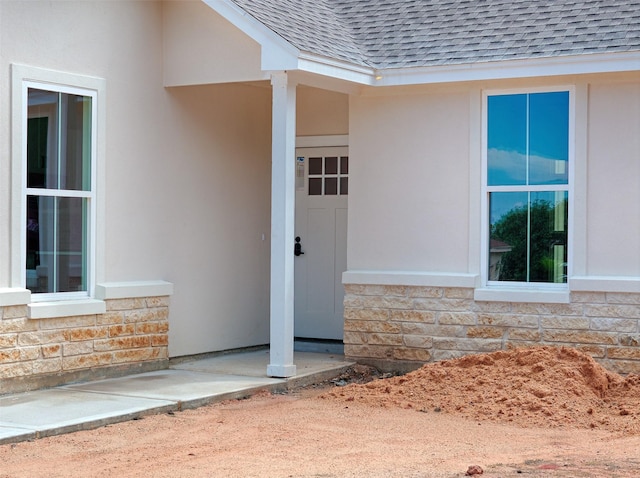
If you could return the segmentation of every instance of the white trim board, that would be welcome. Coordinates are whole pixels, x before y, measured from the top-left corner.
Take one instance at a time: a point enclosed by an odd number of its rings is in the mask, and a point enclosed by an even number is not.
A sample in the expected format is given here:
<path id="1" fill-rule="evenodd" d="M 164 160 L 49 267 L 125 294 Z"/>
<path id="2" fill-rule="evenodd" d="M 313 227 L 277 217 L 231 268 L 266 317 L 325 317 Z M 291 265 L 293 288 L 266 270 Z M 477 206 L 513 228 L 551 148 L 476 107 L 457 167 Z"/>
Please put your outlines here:
<path id="1" fill-rule="evenodd" d="M 87 299 L 75 300 L 48 302 L 41 302 L 28 304 L 28 319 L 34 319 L 58 318 L 65 317 L 104 314 L 106 311 L 106 304 L 103 300 Z"/>
<path id="2" fill-rule="evenodd" d="M 333 147 L 348 146 L 349 142 L 349 138 L 348 135 L 327 135 L 323 136 L 296 136 L 296 148 L 326 147 Z"/>
<path id="3" fill-rule="evenodd" d="M 597 276 L 576 276 L 569 279 L 570 291 L 593 292 L 607 292 L 630 293 L 640 293 L 640 277 Z"/>
<path id="4" fill-rule="evenodd" d="M 478 274 L 454 273 L 436 273 L 422 272 L 400 271 L 344 271 L 342 278 L 343 284 L 386 285 L 422 286 L 427 287 L 451 287 L 474 288 L 478 280 Z"/>
<path id="5" fill-rule="evenodd" d="M 152 280 L 150 281 L 111 282 L 98 284 L 96 287 L 96 297 L 102 300 L 147 297 L 169 296 L 173 294 L 173 284 L 162 280 Z"/>
<path id="6" fill-rule="evenodd" d="M 24 305 L 28 304 L 31 300 L 31 294 L 30 290 L 23 288 L 0 288 L 0 307 L 5 307 L 19 305 Z"/>

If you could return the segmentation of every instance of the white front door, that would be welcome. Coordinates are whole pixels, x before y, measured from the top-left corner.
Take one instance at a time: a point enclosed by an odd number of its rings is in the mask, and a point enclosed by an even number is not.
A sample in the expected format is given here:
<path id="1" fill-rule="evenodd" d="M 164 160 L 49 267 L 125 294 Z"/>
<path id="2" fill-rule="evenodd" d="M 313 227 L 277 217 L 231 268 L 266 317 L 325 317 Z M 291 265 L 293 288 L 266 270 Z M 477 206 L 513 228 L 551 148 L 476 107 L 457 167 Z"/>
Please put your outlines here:
<path id="1" fill-rule="evenodd" d="M 295 255 L 295 311 L 294 336 L 301 338 L 328 339 L 342 340 L 344 323 L 343 314 L 344 289 L 342 283 L 342 274 L 346 269 L 348 174 L 348 151 L 346 147 L 296 149 L 296 215 L 295 220 L 296 242 L 299 237 L 299 247 L 292 243 Z"/>

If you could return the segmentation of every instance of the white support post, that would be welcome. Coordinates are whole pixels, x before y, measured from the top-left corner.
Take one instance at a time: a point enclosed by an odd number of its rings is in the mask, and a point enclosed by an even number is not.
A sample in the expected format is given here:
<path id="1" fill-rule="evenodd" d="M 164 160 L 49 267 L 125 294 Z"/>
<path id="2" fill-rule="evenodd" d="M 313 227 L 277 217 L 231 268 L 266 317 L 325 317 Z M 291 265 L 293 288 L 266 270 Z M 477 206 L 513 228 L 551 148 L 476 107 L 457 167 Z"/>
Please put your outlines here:
<path id="1" fill-rule="evenodd" d="M 270 362 L 267 368 L 267 375 L 274 377 L 290 377 L 296 374 L 296 367 L 293 363 L 294 347 L 294 258 L 293 250 L 294 244 L 295 178 L 295 153 L 296 85 L 290 83 L 286 72 L 278 72 L 271 75 L 272 93 L 272 181 L 271 204 L 271 268 L 270 311 Z"/>

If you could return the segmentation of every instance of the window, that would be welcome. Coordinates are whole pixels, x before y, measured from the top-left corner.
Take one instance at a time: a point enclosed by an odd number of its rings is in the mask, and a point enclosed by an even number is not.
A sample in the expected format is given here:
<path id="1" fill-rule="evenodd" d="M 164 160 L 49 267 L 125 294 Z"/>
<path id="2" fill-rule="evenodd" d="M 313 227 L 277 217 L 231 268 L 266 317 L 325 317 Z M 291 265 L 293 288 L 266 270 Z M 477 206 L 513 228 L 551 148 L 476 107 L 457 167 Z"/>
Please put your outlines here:
<path id="1" fill-rule="evenodd" d="M 92 241 L 91 226 L 94 215 L 95 123 L 95 91 L 56 86 L 24 81 L 23 92 L 26 96 L 26 133 L 23 138 L 27 145 L 23 150 L 24 171 L 25 241 L 23 259 L 26 287 L 44 298 L 55 296 L 63 299 L 65 293 L 70 297 L 88 295 L 90 288 L 92 264 Z"/>
<path id="2" fill-rule="evenodd" d="M 326 157 L 311 157 L 308 159 L 309 163 L 308 176 L 308 195 L 315 196 L 348 195 L 348 180 L 349 156 L 328 156 Z"/>
<path id="3" fill-rule="evenodd" d="M 571 151 L 570 144 L 570 91 L 546 91 L 544 92 L 491 95 L 487 96 L 486 139 L 485 161 L 486 167 L 485 197 L 486 257 L 485 263 L 487 283 L 534 284 L 566 284 L 569 252 L 569 219 Z"/>

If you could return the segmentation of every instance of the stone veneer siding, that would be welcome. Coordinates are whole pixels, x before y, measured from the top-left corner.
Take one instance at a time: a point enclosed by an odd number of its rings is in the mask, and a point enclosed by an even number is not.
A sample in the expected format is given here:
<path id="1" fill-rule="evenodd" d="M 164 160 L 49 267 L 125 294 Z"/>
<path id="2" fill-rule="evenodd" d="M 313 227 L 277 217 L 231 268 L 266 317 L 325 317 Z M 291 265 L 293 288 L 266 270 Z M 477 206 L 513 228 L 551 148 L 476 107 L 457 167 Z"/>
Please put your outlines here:
<path id="1" fill-rule="evenodd" d="M 569 304 L 491 302 L 475 301 L 473 288 L 426 287 L 347 284 L 345 288 L 345 326 L 344 333 L 345 355 L 350 359 L 372 364 L 388 370 L 409 370 L 427 362 L 449 359 L 472 353 L 482 353 L 510 349 L 515 347 L 549 345 L 574 347 L 587 353 L 608 369 L 621 373 L 640 373 L 640 293 L 572 292 Z"/>
<path id="2" fill-rule="evenodd" d="M 156 297 L 116 299 L 106 300 L 106 313 L 102 314 L 42 319 L 28 319 L 26 305 L 0 307 L 0 394 L 31 390 L 91 378 L 101 378 L 120 375 L 134 371 L 145 371 L 166 368 L 168 362 L 169 296 Z"/>

